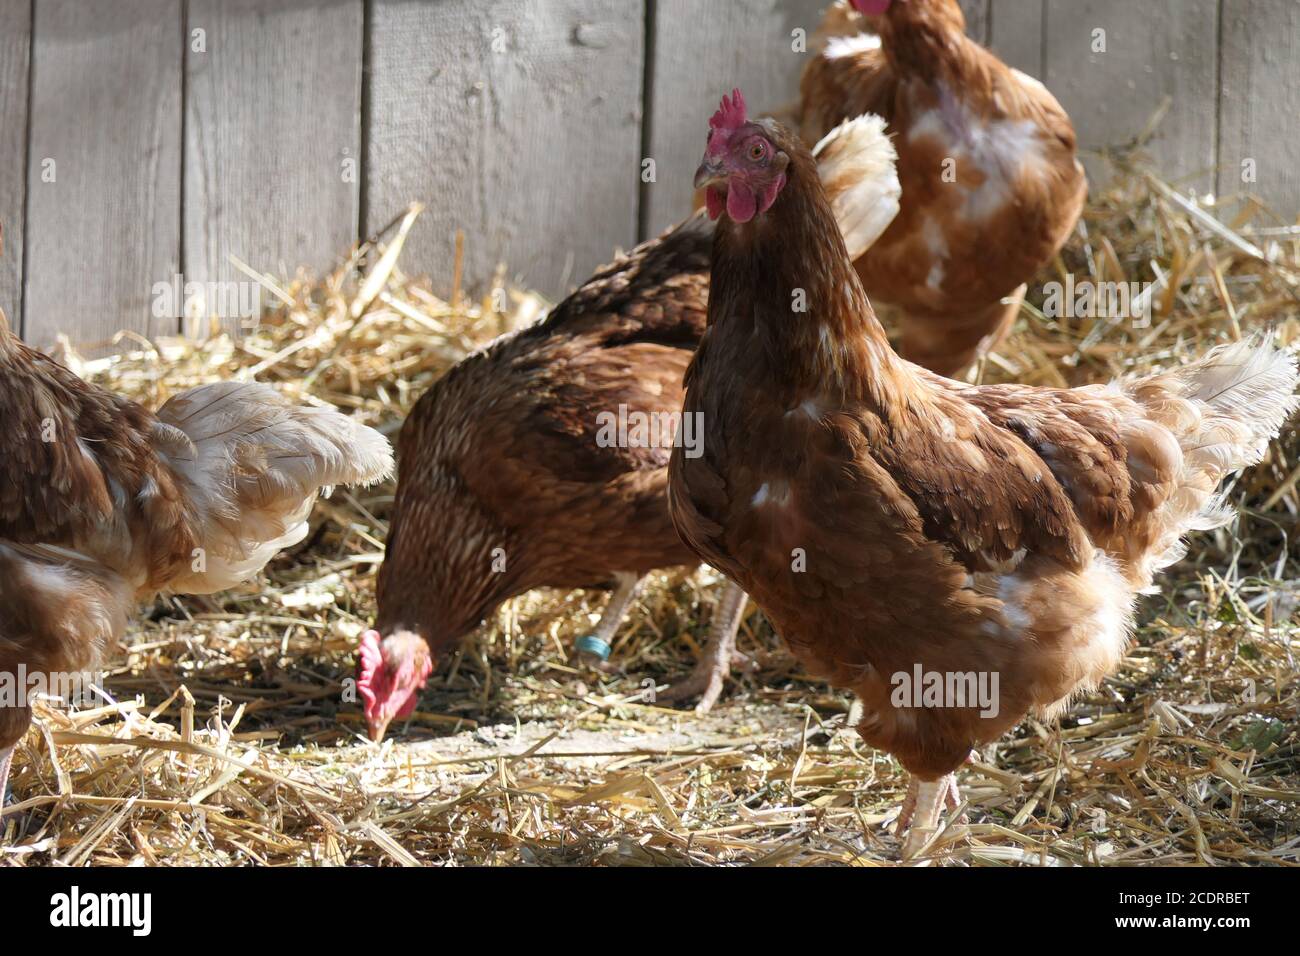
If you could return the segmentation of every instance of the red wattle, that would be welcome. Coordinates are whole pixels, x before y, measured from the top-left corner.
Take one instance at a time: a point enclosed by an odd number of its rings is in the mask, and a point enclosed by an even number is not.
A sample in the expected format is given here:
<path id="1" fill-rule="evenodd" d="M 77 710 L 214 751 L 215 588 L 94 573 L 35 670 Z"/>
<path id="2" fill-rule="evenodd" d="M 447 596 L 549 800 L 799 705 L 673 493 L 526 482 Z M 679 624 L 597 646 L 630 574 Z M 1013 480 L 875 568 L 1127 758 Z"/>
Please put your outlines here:
<path id="1" fill-rule="evenodd" d="M 706 189 L 706 206 L 710 219 L 716 221 L 720 216 L 724 207 L 724 200 L 720 190 L 711 186 Z"/>
<path id="2" fill-rule="evenodd" d="M 747 223 L 755 216 L 758 210 L 758 203 L 752 190 L 746 185 L 733 181 L 730 185 L 727 197 L 727 213 L 735 223 Z"/>

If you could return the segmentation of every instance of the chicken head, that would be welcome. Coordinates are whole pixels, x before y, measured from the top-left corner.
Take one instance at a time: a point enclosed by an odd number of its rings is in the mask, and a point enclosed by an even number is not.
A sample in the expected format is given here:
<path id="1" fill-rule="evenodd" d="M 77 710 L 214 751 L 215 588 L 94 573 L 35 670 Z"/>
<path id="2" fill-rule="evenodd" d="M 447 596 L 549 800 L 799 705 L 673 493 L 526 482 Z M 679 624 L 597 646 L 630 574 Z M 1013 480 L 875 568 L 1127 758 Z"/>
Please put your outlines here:
<path id="1" fill-rule="evenodd" d="M 746 114 L 746 104 L 738 88 L 729 98 L 724 96 L 721 106 L 709 122 L 710 130 L 705 157 L 696 174 L 694 187 L 706 189 L 706 203 L 710 217 L 717 221 L 724 208 L 733 222 L 743 223 L 768 210 L 785 184 L 789 157 L 774 145 L 769 131 L 763 122 L 748 122 Z"/>
<path id="2" fill-rule="evenodd" d="M 376 630 L 368 630 L 361 636 L 357 686 L 364 703 L 364 711 L 372 741 L 381 741 L 392 720 L 408 717 L 414 712 L 419 693 L 424 687 L 434 666 L 426 641 L 409 631 L 397 631 L 382 640 Z"/>

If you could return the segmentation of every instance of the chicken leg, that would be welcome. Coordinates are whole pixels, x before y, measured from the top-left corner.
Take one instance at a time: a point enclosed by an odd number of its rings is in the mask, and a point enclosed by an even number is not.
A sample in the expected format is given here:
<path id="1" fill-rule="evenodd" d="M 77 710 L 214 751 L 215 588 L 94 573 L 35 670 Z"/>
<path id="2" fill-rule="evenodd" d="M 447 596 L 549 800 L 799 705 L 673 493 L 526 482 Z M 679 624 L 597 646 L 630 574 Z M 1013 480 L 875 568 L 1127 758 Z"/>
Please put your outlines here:
<path id="1" fill-rule="evenodd" d="M 0 752 L 0 811 L 2 811 L 5 805 L 7 796 L 7 782 L 14 750 L 14 746 L 11 746 Z"/>
<path id="2" fill-rule="evenodd" d="M 926 367 L 939 374 L 950 377 L 958 377 L 1000 344 L 1009 333 L 1019 313 L 1027 287 L 1022 285 L 1007 297 L 984 308 L 963 314 L 945 313 L 933 314 L 909 312 L 903 320 L 900 354 L 909 361 Z"/>
<path id="3" fill-rule="evenodd" d="M 587 660 L 599 668 L 605 665 L 613 640 L 631 603 L 639 590 L 642 578 L 629 572 L 621 572 L 615 575 L 616 586 L 593 633 L 579 638 L 575 645 L 576 650 Z"/>
<path id="4" fill-rule="evenodd" d="M 733 665 L 749 660 L 735 651 L 736 638 L 747 600 L 747 594 L 735 583 L 728 581 L 724 586 L 710 626 L 710 634 L 700 659 L 690 675 L 660 695 L 661 699 L 675 701 L 699 695 L 700 700 L 695 709 L 697 714 L 707 714 L 719 697 Z"/>
<path id="5" fill-rule="evenodd" d="M 953 773 L 932 783 L 924 783 L 914 775 L 910 776 L 908 790 L 900 806 L 894 828 L 895 836 L 907 834 L 904 844 L 903 857 L 905 861 L 916 855 L 935 832 L 939 815 L 944 805 L 954 810 L 960 806 L 960 792 Z M 847 727 L 856 728 L 862 723 L 865 712 L 865 706 L 861 698 L 854 695 L 847 718 Z M 918 807 L 922 807 L 920 821 L 915 820 Z M 935 798 L 932 788 L 936 788 L 939 796 Z M 973 760 L 974 752 L 966 760 Z"/>
<path id="6" fill-rule="evenodd" d="M 951 809 L 955 809 L 961 804 L 955 774 L 949 774 L 936 780 L 924 782 L 913 775 L 896 824 L 896 832 L 901 832 L 905 826 L 907 831 L 902 850 L 902 858 L 907 861 L 916 857 L 937 830 L 941 814 L 945 804 Z"/>

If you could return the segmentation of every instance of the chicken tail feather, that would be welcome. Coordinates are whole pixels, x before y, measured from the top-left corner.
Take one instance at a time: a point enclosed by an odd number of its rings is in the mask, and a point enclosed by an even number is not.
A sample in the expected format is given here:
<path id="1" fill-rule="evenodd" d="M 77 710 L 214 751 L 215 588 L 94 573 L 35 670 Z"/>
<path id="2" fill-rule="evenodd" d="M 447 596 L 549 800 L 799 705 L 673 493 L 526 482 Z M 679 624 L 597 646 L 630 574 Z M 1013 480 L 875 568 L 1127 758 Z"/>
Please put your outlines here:
<path id="1" fill-rule="evenodd" d="M 307 518 L 318 494 L 338 484 L 370 484 L 390 476 L 394 464 L 391 446 L 383 436 L 330 408 L 297 405 L 264 384 L 224 382 L 197 387 L 171 399 L 157 412 L 156 446 L 186 484 L 197 513 L 201 545 L 188 572 L 169 582 L 170 590 L 188 593 L 209 593 L 232 586 L 256 573 L 280 550 L 302 540 L 308 532 Z"/>
<path id="2" fill-rule="evenodd" d="M 1186 551 L 1181 539 L 1186 532 L 1220 527 L 1232 520 L 1236 511 L 1226 506 L 1218 486 L 1226 477 L 1261 460 L 1268 446 L 1300 403 L 1296 390 L 1300 380 L 1294 355 L 1276 347 L 1261 334 L 1214 350 L 1198 361 L 1177 370 L 1132 382 L 1126 391 L 1144 407 L 1149 420 L 1171 433 L 1181 451 L 1181 468 L 1174 488 L 1158 513 L 1159 531 L 1142 570 L 1147 585 L 1155 572 L 1181 558 Z"/>
<path id="3" fill-rule="evenodd" d="M 863 255 L 885 231 L 898 214 L 902 192 L 896 169 L 897 155 L 882 118 L 869 113 L 844 122 L 827 134 L 812 151 L 818 163 L 818 172 L 846 244 L 851 260 Z"/>

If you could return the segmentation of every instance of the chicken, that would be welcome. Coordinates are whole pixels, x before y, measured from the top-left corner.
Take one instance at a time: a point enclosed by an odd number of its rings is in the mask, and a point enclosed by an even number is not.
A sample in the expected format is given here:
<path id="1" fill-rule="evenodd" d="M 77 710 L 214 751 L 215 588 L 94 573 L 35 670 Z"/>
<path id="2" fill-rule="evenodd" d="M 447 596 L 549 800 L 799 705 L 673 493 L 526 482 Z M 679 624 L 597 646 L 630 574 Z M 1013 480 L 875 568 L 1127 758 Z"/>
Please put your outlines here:
<path id="1" fill-rule="evenodd" d="M 361 635 L 358 683 L 372 739 L 381 739 L 392 719 L 409 716 L 437 658 L 472 630 L 504 600 L 537 587 L 588 587 L 615 584 L 615 591 L 593 636 L 580 642 L 606 651 L 643 574 L 655 568 L 695 563 L 673 529 L 664 492 L 670 444 L 694 440 L 692 422 L 677 430 L 682 376 L 704 327 L 712 223 L 699 214 L 604 268 L 537 324 L 498 340 L 453 368 L 418 401 L 399 436 L 399 482 L 383 564 L 378 575 L 376 628 Z M 872 241 L 897 210 L 898 187 L 888 143 L 880 139 L 878 118 L 865 118 L 840 127 L 819 146 L 820 167 L 846 233 L 857 248 Z M 700 709 L 707 710 L 718 697 L 730 667 L 745 596 L 733 590 L 723 595 L 712 618 L 710 638 L 695 673 L 668 693 L 670 700 L 701 694 Z"/>
<path id="2" fill-rule="evenodd" d="M 1087 194 L 1086 176 L 1076 157 L 1076 137 L 1068 116 L 1043 84 L 1005 64 L 964 34 L 964 16 L 954 0 L 846 0 L 838 0 L 828 10 L 801 81 L 800 130 L 807 142 L 814 142 L 844 118 L 870 112 L 884 116 L 895 139 L 902 192 L 901 211 L 889 228 L 856 264 L 871 300 L 888 304 L 900 312 L 902 356 L 944 375 L 958 375 L 1010 331 L 1023 299 L 1026 283 L 1056 255 L 1080 216 Z M 872 24 L 879 35 L 864 32 Z"/>
<path id="3" fill-rule="evenodd" d="M 913 857 L 933 835 L 944 802 L 955 794 L 954 772 L 977 747 L 995 740 L 1031 711 L 1051 717 L 1117 666 L 1131 634 L 1135 596 L 1151 587 L 1155 574 L 1182 555 L 1184 533 L 1220 525 L 1232 517 L 1215 492 L 1223 478 L 1258 460 L 1296 405 L 1297 368 L 1293 357 L 1257 339 L 1222 347 L 1185 367 L 1150 377 L 1070 390 L 1012 385 L 975 387 L 944 379 L 895 355 L 873 313 L 800 138 L 772 121 L 748 122 L 739 93 L 717 112 L 696 185 L 708 189 L 717 224 L 712 257 L 708 326 L 685 379 L 684 416 L 703 416 L 703 455 L 691 458 L 674 449 L 669 468 L 669 501 L 675 525 L 695 553 L 747 590 L 809 671 L 857 694 L 864 713 L 856 727 L 867 744 L 893 754 L 913 777 L 912 820 L 903 855 Z M 796 292 L 806 299 L 805 311 L 790 309 Z"/>
<path id="4" fill-rule="evenodd" d="M 82 381 L 67 369 L 21 342 L 0 317 L 0 498 L 0 674 L 52 680 L 95 671 L 120 638 L 133 605 L 162 591 L 201 594 L 226 589 L 254 575 L 278 551 L 304 539 L 313 502 L 324 485 L 377 481 L 391 473 L 394 458 L 386 438 L 331 409 L 297 406 L 262 383 L 219 382 L 194 388 L 169 399 L 157 413 Z M 13 750 L 31 722 L 26 693 L 17 706 L 0 707 L 0 791 L 2 795 Z"/>

